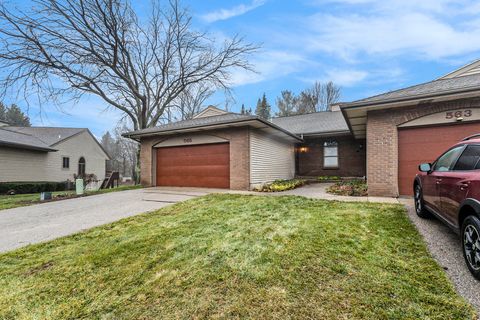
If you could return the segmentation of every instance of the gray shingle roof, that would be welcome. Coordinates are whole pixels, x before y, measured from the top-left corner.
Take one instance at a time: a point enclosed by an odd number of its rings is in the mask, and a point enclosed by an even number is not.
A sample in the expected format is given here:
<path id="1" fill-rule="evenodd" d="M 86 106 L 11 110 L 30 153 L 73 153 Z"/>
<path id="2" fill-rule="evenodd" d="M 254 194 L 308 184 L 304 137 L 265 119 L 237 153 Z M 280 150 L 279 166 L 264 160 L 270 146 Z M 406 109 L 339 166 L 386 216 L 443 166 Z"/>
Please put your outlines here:
<path id="1" fill-rule="evenodd" d="M 30 135 L 8 130 L 4 127 L 0 129 L 0 145 L 3 145 L 17 147 L 22 147 L 28 149 L 43 151 L 56 151 L 43 141 L 35 137 Z"/>
<path id="2" fill-rule="evenodd" d="M 5 126 L 0 128 L 0 144 L 14 147 L 18 147 L 27 149 L 45 151 L 57 151 L 54 147 L 56 144 L 87 129 L 77 128 L 66 128 L 44 127 L 21 127 Z"/>
<path id="3" fill-rule="evenodd" d="M 285 117 L 273 118 L 271 122 L 284 129 L 295 134 L 302 134 L 306 135 L 311 134 L 318 134 L 336 132 L 349 131 L 348 126 L 341 112 L 337 111 L 331 112 L 321 112 Z"/>
<path id="4" fill-rule="evenodd" d="M 476 89 L 480 89 L 480 74 L 473 74 L 475 75 L 464 76 L 446 79 L 440 79 L 425 83 L 393 91 L 378 95 L 348 103 L 347 105 L 359 105 L 395 100 L 399 100 L 427 96 L 433 96 L 437 94 L 449 93 L 453 93 L 457 91 L 464 91 Z"/>
<path id="5" fill-rule="evenodd" d="M 221 115 L 215 116 L 203 117 L 175 122 L 141 130 L 130 132 L 124 135 L 139 135 L 153 133 L 158 133 L 176 130 L 186 129 L 200 127 L 211 125 L 224 124 L 234 122 L 259 119 L 255 116 L 249 115 L 245 115 L 233 113 L 228 113 Z"/>
<path id="6" fill-rule="evenodd" d="M 50 146 L 56 145 L 55 144 L 81 132 L 87 130 L 83 128 L 70 128 L 48 127 L 16 127 L 10 126 L 8 127 L 2 127 L 4 128 L 13 131 L 33 136 L 39 139 Z"/>

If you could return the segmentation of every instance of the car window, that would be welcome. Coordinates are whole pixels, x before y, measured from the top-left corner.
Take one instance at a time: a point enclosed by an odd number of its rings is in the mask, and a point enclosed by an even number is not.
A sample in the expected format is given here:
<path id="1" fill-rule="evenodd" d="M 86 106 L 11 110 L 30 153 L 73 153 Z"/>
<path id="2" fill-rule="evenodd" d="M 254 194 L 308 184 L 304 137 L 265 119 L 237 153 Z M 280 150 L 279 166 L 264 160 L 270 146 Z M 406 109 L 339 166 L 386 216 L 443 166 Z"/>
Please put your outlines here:
<path id="1" fill-rule="evenodd" d="M 480 146 L 478 145 L 468 145 L 456 163 L 454 169 L 452 170 L 459 170 L 463 171 L 468 170 L 475 170 L 479 162 L 480 156 Z"/>
<path id="2" fill-rule="evenodd" d="M 464 146 L 460 146 L 451 149 L 443 154 L 436 162 L 434 166 L 433 171 L 439 171 L 441 172 L 450 171 L 455 162 L 463 150 Z"/>

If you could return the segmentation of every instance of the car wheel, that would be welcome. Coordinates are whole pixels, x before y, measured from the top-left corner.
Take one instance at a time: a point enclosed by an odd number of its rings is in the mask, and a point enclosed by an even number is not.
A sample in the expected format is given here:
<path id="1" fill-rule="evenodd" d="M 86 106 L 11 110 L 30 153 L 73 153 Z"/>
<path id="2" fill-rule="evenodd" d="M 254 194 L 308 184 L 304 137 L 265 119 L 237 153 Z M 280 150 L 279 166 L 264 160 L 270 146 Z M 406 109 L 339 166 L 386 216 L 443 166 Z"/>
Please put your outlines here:
<path id="1" fill-rule="evenodd" d="M 428 212 L 424 205 L 422 187 L 418 184 L 416 184 L 414 190 L 414 195 L 415 209 L 417 216 L 421 217 L 422 218 L 430 218 L 431 216 L 430 212 Z"/>
<path id="2" fill-rule="evenodd" d="M 475 216 L 468 216 L 464 221 L 462 227 L 462 240 L 463 254 L 468 267 L 474 277 L 480 280 L 480 220 Z"/>

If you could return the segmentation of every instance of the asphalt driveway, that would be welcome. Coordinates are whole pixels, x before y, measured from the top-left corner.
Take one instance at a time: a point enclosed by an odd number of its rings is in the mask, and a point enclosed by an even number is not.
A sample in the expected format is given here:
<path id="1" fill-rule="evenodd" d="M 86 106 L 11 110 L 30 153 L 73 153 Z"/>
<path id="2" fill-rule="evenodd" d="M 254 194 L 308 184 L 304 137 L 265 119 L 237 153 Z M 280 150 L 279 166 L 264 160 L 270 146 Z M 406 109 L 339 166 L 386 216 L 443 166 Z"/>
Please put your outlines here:
<path id="1" fill-rule="evenodd" d="M 71 234 L 100 225 L 108 223 L 127 217 L 154 210 L 179 202 L 207 194 L 213 191 L 208 190 L 184 189 L 148 188 L 116 192 L 60 201 L 46 203 L 0 211 L 0 252 L 4 252 L 30 244 L 46 241 Z"/>

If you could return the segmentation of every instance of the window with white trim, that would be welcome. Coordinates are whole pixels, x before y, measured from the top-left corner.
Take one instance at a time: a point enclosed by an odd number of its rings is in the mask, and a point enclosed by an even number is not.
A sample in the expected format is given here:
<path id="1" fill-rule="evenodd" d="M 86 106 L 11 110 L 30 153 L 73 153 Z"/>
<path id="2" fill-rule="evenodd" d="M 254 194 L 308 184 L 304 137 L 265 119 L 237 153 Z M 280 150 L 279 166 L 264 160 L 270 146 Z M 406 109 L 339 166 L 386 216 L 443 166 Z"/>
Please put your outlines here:
<path id="1" fill-rule="evenodd" d="M 324 168 L 338 168 L 338 143 L 335 141 L 327 141 L 329 142 L 324 142 L 324 153 L 323 151 L 324 159 Z"/>

